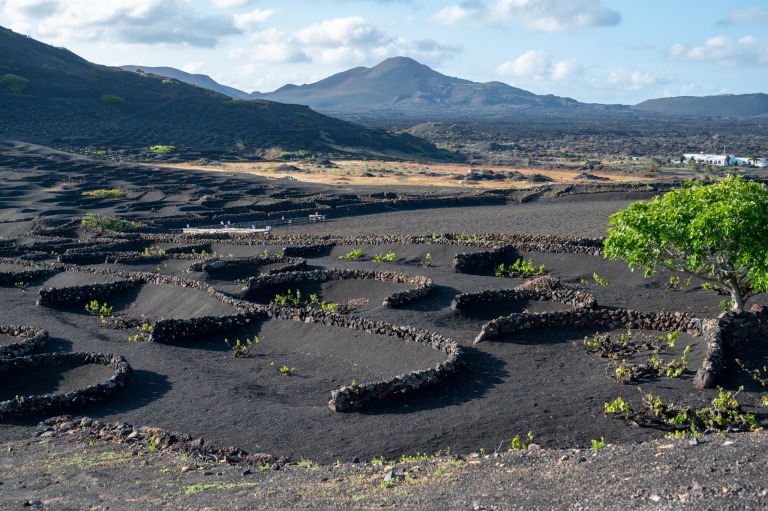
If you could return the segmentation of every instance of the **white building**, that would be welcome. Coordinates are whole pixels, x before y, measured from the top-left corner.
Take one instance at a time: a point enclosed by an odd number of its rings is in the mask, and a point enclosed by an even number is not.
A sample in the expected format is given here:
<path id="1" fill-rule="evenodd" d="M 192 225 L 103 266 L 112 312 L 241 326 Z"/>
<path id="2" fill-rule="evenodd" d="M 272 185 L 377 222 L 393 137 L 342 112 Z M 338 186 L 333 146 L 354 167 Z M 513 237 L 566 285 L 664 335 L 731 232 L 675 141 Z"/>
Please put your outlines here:
<path id="1" fill-rule="evenodd" d="M 753 160 L 749 158 L 739 157 L 733 155 L 719 154 L 691 153 L 684 154 L 684 163 L 690 163 L 691 160 L 704 164 L 708 164 L 716 166 L 745 166 L 768 167 L 768 161 L 764 158 L 760 158 Z"/>

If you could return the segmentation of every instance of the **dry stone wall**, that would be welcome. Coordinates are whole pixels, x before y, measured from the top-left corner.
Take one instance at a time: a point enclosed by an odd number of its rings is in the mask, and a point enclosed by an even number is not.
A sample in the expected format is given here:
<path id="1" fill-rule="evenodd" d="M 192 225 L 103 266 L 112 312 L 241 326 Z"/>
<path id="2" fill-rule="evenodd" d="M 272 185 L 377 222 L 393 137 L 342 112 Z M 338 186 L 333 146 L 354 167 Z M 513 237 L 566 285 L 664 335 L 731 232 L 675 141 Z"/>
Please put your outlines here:
<path id="1" fill-rule="evenodd" d="M 567 311 L 558 311 L 539 313 L 521 313 L 497 318 L 483 325 L 480 333 L 475 339 L 475 344 L 491 338 L 514 333 L 526 329 L 554 326 L 595 326 L 609 328 L 629 328 L 662 331 L 670 331 L 677 330 L 691 333 L 695 335 L 702 335 L 703 331 L 702 319 L 693 316 L 687 313 L 675 312 L 643 312 L 626 309 L 597 309 L 593 310 L 581 309 Z"/>
<path id="2" fill-rule="evenodd" d="M 278 273 L 292 271 L 302 271 L 306 269 L 307 264 L 306 260 L 298 257 L 287 257 L 283 255 L 276 255 L 274 256 L 259 256 L 244 258 L 223 259 L 216 257 L 193 263 L 189 269 L 198 272 L 202 271 L 209 272 L 229 268 L 252 266 L 262 266 L 272 264 L 282 264 L 282 266 L 268 270 L 267 274 Z"/>
<path id="3" fill-rule="evenodd" d="M 347 328 L 366 332 L 370 334 L 392 336 L 408 342 L 416 342 L 424 344 L 447 355 L 447 359 L 433 367 L 399 375 L 387 380 L 344 386 L 333 391 L 328 406 L 332 411 L 345 412 L 357 409 L 366 402 L 384 399 L 397 394 L 412 392 L 424 387 L 437 384 L 446 377 L 456 372 L 463 363 L 463 353 L 458 343 L 442 335 L 410 326 L 396 326 L 385 322 L 368 320 L 363 318 L 348 315 L 315 310 L 298 309 L 286 307 L 272 307 L 263 309 L 268 317 Z"/>
<path id="4" fill-rule="evenodd" d="M 385 298 L 383 305 L 389 307 L 397 307 L 425 296 L 433 290 L 434 286 L 432 280 L 426 277 L 402 273 L 341 269 L 322 270 L 299 272 L 289 272 L 258 277 L 249 278 L 244 289 L 253 290 L 280 284 L 308 282 L 323 282 L 335 280 L 361 279 L 370 280 L 375 280 L 415 285 L 415 288 L 395 292 Z"/>
<path id="5" fill-rule="evenodd" d="M 0 359 L 24 356 L 35 350 L 40 348 L 46 344 L 49 338 L 49 333 L 45 330 L 40 328 L 25 326 L 20 326 L 0 324 L 0 334 L 19 338 L 18 342 L 2 345 L 0 345 Z"/>
<path id="6" fill-rule="evenodd" d="M 102 300 L 117 293 L 126 291 L 134 288 L 142 282 L 137 279 L 130 279 L 109 283 L 46 289 L 42 287 L 38 292 L 37 305 L 47 306 L 81 304 L 87 303 L 93 300 Z"/>
<path id="7" fill-rule="evenodd" d="M 469 307 L 501 301 L 524 299 L 546 301 L 550 300 L 570 305 L 575 308 L 586 309 L 592 309 L 597 308 L 597 302 L 594 296 L 581 290 L 564 287 L 557 278 L 546 276 L 530 280 L 512 289 L 494 290 L 488 290 L 476 293 L 466 293 L 458 295 L 453 299 L 451 306 L 452 310 L 461 310 Z"/>
<path id="8" fill-rule="evenodd" d="M 55 353 L 0 359 L 0 375 L 9 370 L 31 370 L 35 368 L 53 366 L 67 363 L 90 364 L 98 364 L 111 366 L 114 371 L 113 376 L 105 382 L 60 394 L 54 394 L 19 396 L 11 400 L 0 402 L 0 418 L 65 408 L 73 405 L 106 398 L 124 387 L 131 380 L 131 367 L 123 356 L 104 353 L 76 353 Z"/>

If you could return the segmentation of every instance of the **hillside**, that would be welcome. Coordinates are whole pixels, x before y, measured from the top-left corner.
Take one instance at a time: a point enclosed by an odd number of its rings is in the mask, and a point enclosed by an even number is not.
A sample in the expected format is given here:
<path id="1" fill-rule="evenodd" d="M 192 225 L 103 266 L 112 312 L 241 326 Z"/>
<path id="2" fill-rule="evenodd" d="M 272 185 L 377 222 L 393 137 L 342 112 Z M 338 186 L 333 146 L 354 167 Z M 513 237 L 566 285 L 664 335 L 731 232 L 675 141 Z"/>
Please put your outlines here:
<path id="1" fill-rule="evenodd" d="M 124 65 L 119 68 L 131 72 L 136 72 L 155 75 L 173 79 L 189 84 L 211 90 L 235 99 L 249 99 L 249 94 L 241 90 L 218 83 L 208 75 L 188 73 L 184 71 L 171 67 L 157 67 L 128 65 Z"/>
<path id="2" fill-rule="evenodd" d="M 768 116 L 768 94 L 758 93 L 757 94 L 727 95 L 696 97 L 687 96 L 664 98 L 648 100 L 633 106 L 634 110 L 653 112 L 676 115 L 722 117 L 753 117 Z"/>
<path id="3" fill-rule="evenodd" d="M 20 140 L 37 143 L 143 151 L 154 145 L 176 146 L 176 155 L 211 152 L 253 156 L 300 150 L 325 153 L 349 153 L 384 156 L 446 158 L 445 154 L 429 143 L 409 135 L 393 135 L 381 130 L 371 129 L 320 114 L 304 106 L 280 104 L 268 101 L 235 101 L 224 95 L 172 79 L 93 64 L 65 49 L 52 47 L 0 26 L 0 110 L 3 114 L 0 124 L 0 138 Z"/>

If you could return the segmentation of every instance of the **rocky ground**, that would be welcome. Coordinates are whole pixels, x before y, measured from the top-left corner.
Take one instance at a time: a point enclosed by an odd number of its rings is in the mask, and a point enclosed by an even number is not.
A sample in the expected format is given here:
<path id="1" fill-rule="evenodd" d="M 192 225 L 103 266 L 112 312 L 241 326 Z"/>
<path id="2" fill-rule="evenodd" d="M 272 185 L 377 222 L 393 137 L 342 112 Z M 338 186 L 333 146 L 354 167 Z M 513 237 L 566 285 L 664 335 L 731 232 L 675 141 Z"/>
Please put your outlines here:
<path id="1" fill-rule="evenodd" d="M 6 146 L 2 162 L 2 272 L 20 271 L 23 264 L 50 264 L 69 249 L 135 255 L 161 250 L 187 250 L 185 257 L 80 262 L 70 271 L 2 284 L 0 322 L 45 328 L 51 336 L 39 353 L 94 351 L 122 354 L 133 368 L 133 382 L 112 397 L 63 410 L 74 415 L 86 415 L 110 427 L 78 427 L 63 421 L 41 430 L 38 423 L 62 411 L 0 420 L 0 507 L 55 509 L 226 509 L 318 507 L 445 509 L 597 509 L 760 508 L 766 505 L 764 432 L 665 440 L 662 432 L 603 415 L 605 404 L 619 395 L 638 407 L 642 390 L 694 408 L 707 405 L 719 391 L 693 389 L 693 372 L 705 356 L 701 339 L 684 333 L 665 356 L 681 357 L 683 347 L 690 344 L 690 371 L 677 378 L 660 377 L 625 386 L 610 377 L 611 364 L 585 351 L 583 339 L 596 333 L 594 328 L 549 328 L 472 344 L 483 323 L 500 314 L 559 310 L 553 303 L 515 300 L 465 312 L 450 307 L 455 294 L 516 287 L 527 279 L 494 277 L 493 268 L 458 274 L 451 265 L 455 254 L 484 249 L 473 241 L 475 233 L 601 237 L 611 213 L 657 192 L 647 187 L 528 198 L 518 195 L 411 191 L 409 195 L 345 191 L 244 176 L 201 174 L 181 184 L 179 171 L 95 163 L 42 149 Z M 363 280 L 297 286 L 305 296 L 316 292 L 320 300 L 356 304 L 353 314 L 372 320 L 426 329 L 456 339 L 464 353 L 464 367 L 439 384 L 346 413 L 331 412 L 326 405 L 331 391 L 354 380 L 362 383 L 432 366 L 444 359 L 444 354 L 388 336 L 272 318 L 241 329 L 169 344 L 130 340 L 135 331 L 90 316 L 82 306 L 36 306 L 38 289 L 115 281 L 99 271 L 140 272 L 187 279 L 257 304 L 271 299 L 243 291 L 243 282 L 259 267 L 223 273 L 190 270 L 191 263 L 211 256 L 232 259 L 279 252 L 299 239 L 332 240 L 336 245 L 306 256 L 308 269 L 341 268 L 394 271 L 429 277 L 436 286 L 429 296 L 395 309 L 382 304 L 387 295 L 408 286 Z M 718 316 L 721 297 L 694 281 L 669 289 L 669 273 L 646 279 L 620 261 L 608 261 L 592 253 L 554 253 L 522 248 L 509 256 L 527 258 L 567 285 L 593 294 L 600 308 L 687 312 L 703 318 Z M 115 316 L 135 322 L 227 315 L 238 309 L 193 286 L 146 283 L 111 299 Z M 197 243 L 162 237 L 189 221 L 197 224 L 250 215 L 253 222 L 275 223 L 273 236 L 247 245 L 224 239 L 207 240 L 205 256 Z M 65 391 L 104 381 L 103 367 L 36 368 L 42 379 L 3 380 L 3 396 Z M 765 342 L 732 346 L 720 384 L 731 393 L 746 385 L 738 400 L 765 425 L 762 388 L 732 361 L 737 355 L 756 368 L 766 363 Z M 83 229 L 78 220 L 89 211 L 143 222 L 143 235 L 114 240 Z M 248 357 L 235 357 L 224 339 L 260 337 Z M 297 218 L 326 207 L 329 221 L 309 224 L 275 222 L 275 215 Z M 92 198 L 81 193 L 96 188 L 125 190 L 125 198 Z M 177 449 L 163 430 L 180 432 Z M 339 259 L 357 248 L 363 253 L 358 260 Z M 439 242 L 444 233 L 453 233 L 460 243 Z M 392 252 L 393 261 L 375 262 L 375 257 Z M 515 436 L 530 448 L 513 449 Z M 624 329 L 606 329 L 600 333 L 620 334 Z M 398 235 L 425 237 L 411 242 Z"/>

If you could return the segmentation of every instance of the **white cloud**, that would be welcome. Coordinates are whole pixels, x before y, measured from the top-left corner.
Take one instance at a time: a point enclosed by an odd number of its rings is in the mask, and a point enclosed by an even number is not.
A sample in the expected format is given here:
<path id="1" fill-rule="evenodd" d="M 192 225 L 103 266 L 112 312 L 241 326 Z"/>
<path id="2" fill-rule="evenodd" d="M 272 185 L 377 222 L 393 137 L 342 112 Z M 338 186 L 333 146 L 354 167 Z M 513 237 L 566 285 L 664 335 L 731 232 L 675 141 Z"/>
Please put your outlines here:
<path id="1" fill-rule="evenodd" d="M 249 4 L 251 0 L 212 0 L 213 6 L 220 8 L 228 8 L 243 7 Z"/>
<path id="2" fill-rule="evenodd" d="M 259 9 L 252 10 L 254 11 L 234 15 L 234 25 L 239 29 L 246 31 L 254 30 L 256 28 L 260 26 L 270 17 L 276 12 L 272 9 L 267 9 L 263 10 Z"/>
<path id="3" fill-rule="evenodd" d="M 554 80 L 559 81 L 581 74 L 584 68 L 574 59 L 555 62 L 550 54 L 542 51 L 532 50 L 523 54 L 512 60 L 507 61 L 499 65 L 496 70 L 499 75 L 529 78 Z"/>
<path id="4" fill-rule="evenodd" d="M 361 17 L 348 17 L 325 20 L 299 30 L 293 35 L 299 43 L 309 46 L 332 47 L 339 47 L 340 45 L 371 46 L 386 44 L 391 41 L 391 38 L 368 23 Z"/>
<path id="5" fill-rule="evenodd" d="M 405 55 L 434 64 L 452 56 L 463 50 L 461 46 L 442 41 L 428 39 L 422 40 L 411 40 L 390 36 L 360 17 L 348 17 L 325 20 L 300 29 L 289 35 L 273 28 L 254 33 L 249 38 L 249 46 L 236 49 L 230 52 L 230 57 L 236 59 L 247 59 L 252 62 L 267 63 L 285 63 L 309 61 L 318 64 L 337 67 L 375 64 L 388 57 Z"/>
<path id="6" fill-rule="evenodd" d="M 753 24 L 768 24 L 768 11 L 760 8 L 750 8 L 752 9 L 733 10 L 723 19 L 716 23 L 720 25 Z"/>
<path id="7" fill-rule="evenodd" d="M 215 47 L 221 37 L 240 33 L 230 17 L 204 15 L 197 12 L 190 0 L 80 0 L 76 2 L 50 2 L 39 0 L 5 0 L 3 12 L 13 27 L 28 26 L 34 30 L 33 36 L 64 45 L 78 41 L 101 41 L 115 43 L 142 44 L 158 44 L 207 47 Z"/>
<path id="8" fill-rule="evenodd" d="M 653 86 L 662 85 L 669 82 L 664 73 L 654 73 L 647 71 L 638 70 L 622 67 L 609 74 L 606 82 L 618 88 L 626 88 L 632 90 L 637 90 Z"/>
<path id="9" fill-rule="evenodd" d="M 688 46 L 681 44 L 676 44 L 669 49 L 669 56 L 675 59 L 692 60 L 714 62 L 726 67 L 746 66 L 757 67 L 768 66 L 768 40 L 751 36 L 747 36 L 734 40 L 727 36 L 718 36 L 708 39 L 704 44 L 697 46 Z"/>
<path id="10" fill-rule="evenodd" d="M 472 24 L 483 23 L 488 13 L 487 8 L 481 3 L 466 3 L 459 5 L 454 5 L 446 7 L 431 16 L 431 20 L 439 24 L 453 26 L 468 23 Z"/>
<path id="11" fill-rule="evenodd" d="M 246 48 L 236 48 L 229 53 L 230 58 L 238 60 L 246 59 L 256 63 L 283 64 L 309 61 L 309 58 L 295 42 L 292 38 L 276 28 L 271 28 L 252 34 L 249 39 L 251 44 Z"/>
<path id="12" fill-rule="evenodd" d="M 198 73 L 204 66 L 206 62 L 198 61 L 194 61 L 187 64 L 181 67 L 180 69 L 188 73 Z"/>
<path id="13" fill-rule="evenodd" d="M 468 2 L 443 8 L 431 17 L 432 21 L 447 25 L 454 25 L 466 23 L 487 25 L 506 20 L 516 20 L 526 28 L 549 33 L 568 32 L 590 27 L 619 25 L 621 18 L 621 13 L 603 6 L 601 0 L 496 0 L 490 5 L 476 1 Z"/>

